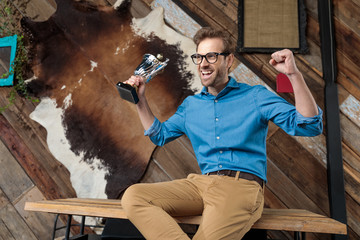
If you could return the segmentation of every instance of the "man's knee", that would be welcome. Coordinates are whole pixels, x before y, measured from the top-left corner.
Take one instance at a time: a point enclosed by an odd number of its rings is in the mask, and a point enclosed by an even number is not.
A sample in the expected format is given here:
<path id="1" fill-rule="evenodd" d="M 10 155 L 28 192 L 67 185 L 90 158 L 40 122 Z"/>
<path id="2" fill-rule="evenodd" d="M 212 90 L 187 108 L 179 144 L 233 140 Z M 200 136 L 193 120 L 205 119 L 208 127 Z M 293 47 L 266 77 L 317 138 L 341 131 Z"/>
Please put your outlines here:
<path id="1" fill-rule="evenodd" d="M 142 184 L 134 184 L 126 189 L 121 200 L 121 202 L 122 206 L 127 214 L 129 214 L 132 210 L 134 207 L 143 205 L 147 201 L 143 198 L 142 191 Z"/>
<path id="2" fill-rule="evenodd" d="M 139 191 L 137 185 L 137 184 L 133 185 L 132 185 L 126 189 L 121 200 L 122 206 L 125 208 L 134 204 L 136 198 L 137 199 L 139 196 Z"/>

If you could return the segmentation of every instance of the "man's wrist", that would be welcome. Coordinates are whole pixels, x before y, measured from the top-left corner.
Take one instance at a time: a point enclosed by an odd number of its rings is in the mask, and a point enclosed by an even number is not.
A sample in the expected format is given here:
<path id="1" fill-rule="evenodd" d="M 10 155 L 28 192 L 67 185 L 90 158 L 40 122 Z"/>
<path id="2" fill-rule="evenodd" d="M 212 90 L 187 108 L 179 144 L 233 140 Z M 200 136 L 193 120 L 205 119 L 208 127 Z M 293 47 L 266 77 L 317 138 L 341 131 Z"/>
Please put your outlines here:
<path id="1" fill-rule="evenodd" d="M 300 71 L 297 69 L 292 73 L 290 74 L 286 74 L 290 80 L 291 81 L 297 79 L 302 79 L 302 75 Z"/>

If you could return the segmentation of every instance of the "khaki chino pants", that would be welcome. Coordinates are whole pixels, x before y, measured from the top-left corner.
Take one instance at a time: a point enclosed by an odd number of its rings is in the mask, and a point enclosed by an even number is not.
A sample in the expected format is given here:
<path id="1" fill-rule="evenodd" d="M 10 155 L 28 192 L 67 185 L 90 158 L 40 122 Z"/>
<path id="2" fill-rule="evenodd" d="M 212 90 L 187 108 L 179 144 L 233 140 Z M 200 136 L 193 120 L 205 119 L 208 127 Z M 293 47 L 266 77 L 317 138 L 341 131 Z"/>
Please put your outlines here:
<path id="1" fill-rule="evenodd" d="M 241 239 L 244 235 L 261 216 L 263 210 L 264 200 L 264 189 L 257 182 L 243 179 L 238 179 L 226 176 L 190 174 L 187 178 L 168 182 L 137 184 L 130 186 L 126 191 L 122 199 L 122 205 L 131 222 L 136 226 L 146 239 L 153 240 L 166 240 L 189 239 L 176 222 L 171 216 L 180 216 L 203 215 L 202 221 L 193 239 L 200 240 L 207 240 L 232 239 L 237 240 Z"/>

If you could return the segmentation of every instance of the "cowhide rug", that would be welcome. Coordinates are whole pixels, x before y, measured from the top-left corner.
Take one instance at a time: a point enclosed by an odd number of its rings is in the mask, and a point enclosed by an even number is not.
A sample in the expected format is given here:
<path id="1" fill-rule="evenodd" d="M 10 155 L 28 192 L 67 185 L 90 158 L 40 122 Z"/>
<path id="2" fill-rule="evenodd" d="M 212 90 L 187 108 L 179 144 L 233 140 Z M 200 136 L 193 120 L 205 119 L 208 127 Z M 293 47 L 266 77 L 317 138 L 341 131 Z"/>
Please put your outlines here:
<path id="1" fill-rule="evenodd" d="M 141 179 L 155 147 L 145 136 L 134 105 L 120 98 L 115 86 L 118 81 L 124 81 L 130 77 L 145 53 L 157 54 L 161 53 L 170 60 L 163 73 L 157 76 L 148 83 L 146 93 L 153 112 L 161 121 L 165 120 L 175 112 L 177 107 L 185 97 L 200 89 L 199 82 L 195 77 L 195 67 L 190 62 L 190 55 L 196 51 L 192 40 L 180 35 L 164 24 L 162 8 L 155 9 L 144 19 L 134 19 L 129 12 L 131 1 L 123 1 L 116 4 L 117 8 L 98 6 L 85 1 L 57 0 L 57 10 L 46 22 L 33 22 L 28 19 L 23 19 L 23 25 L 31 38 L 32 71 L 35 79 L 28 83 L 30 90 L 42 100 L 30 117 L 47 129 L 47 142 L 50 150 L 58 161 L 65 165 L 71 174 L 71 181 L 78 197 L 107 198 L 117 198 L 125 188 Z"/>

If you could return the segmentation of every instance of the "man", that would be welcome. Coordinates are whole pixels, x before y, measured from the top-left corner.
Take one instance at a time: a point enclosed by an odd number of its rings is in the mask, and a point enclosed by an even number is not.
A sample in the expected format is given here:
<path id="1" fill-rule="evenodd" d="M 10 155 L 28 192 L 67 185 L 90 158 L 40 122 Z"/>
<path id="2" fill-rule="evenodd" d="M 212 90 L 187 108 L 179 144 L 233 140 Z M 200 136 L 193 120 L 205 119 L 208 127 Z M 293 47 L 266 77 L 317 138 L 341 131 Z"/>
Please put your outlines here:
<path id="1" fill-rule="evenodd" d="M 322 112 L 317 106 L 301 74 L 295 65 L 294 56 L 290 50 L 284 50 L 274 53 L 269 63 L 277 70 L 287 75 L 293 86 L 295 98 L 295 107 L 262 86 L 251 86 L 237 82 L 227 75 L 234 60 L 233 47 L 230 37 L 224 32 L 203 27 L 194 37 L 198 52 L 191 56 L 197 67 L 201 82 L 204 87 L 200 94 L 186 98 L 175 114 L 162 124 L 153 115 L 146 101 L 144 79 L 134 75 L 126 82 L 138 86 L 139 101 L 137 105 L 138 113 L 146 133 L 155 144 L 160 146 L 184 134 L 188 136 L 193 146 L 202 174 L 190 174 L 187 178 L 164 183 L 136 184 L 127 189 L 122 199 L 122 204 L 129 218 L 140 231 L 146 239 L 189 239 L 171 216 L 203 215 L 203 219 L 193 239 L 240 239 L 262 215 L 264 200 L 264 183 L 266 179 L 266 137 L 269 119 L 289 134 L 301 136 L 314 136 L 322 133 Z"/>

